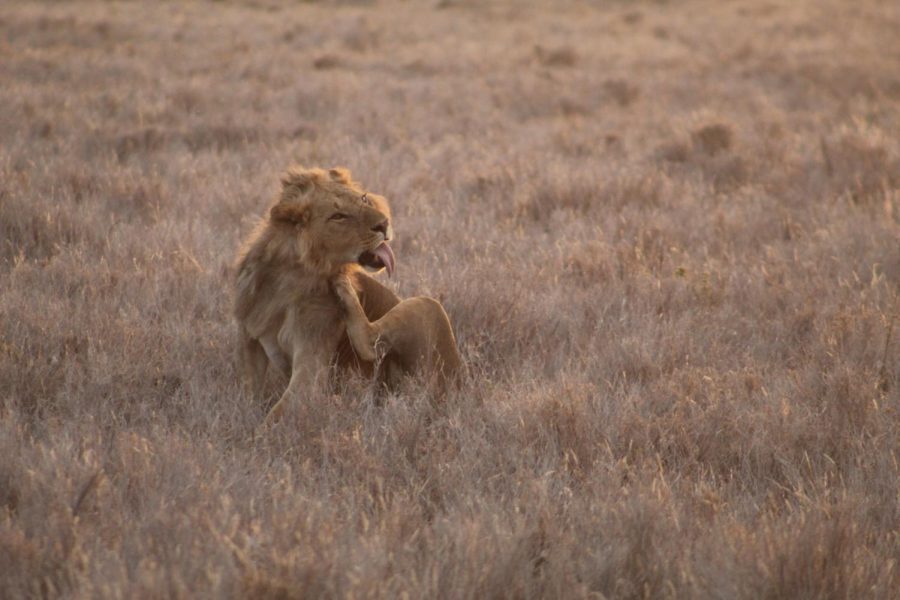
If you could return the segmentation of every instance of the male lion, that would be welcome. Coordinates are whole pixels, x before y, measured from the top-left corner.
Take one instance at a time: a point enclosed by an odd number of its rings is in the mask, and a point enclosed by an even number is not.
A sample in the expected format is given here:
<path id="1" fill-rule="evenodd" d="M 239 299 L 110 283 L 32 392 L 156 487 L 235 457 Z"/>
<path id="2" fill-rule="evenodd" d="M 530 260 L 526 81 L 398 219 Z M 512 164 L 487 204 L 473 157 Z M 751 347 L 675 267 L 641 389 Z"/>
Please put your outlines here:
<path id="1" fill-rule="evenodd" d="M 266 371 L 270 363 L 290 377 L 288 387 L 266 418 L 267 424 L 278 420 L 289 406 L 324 383 L 331 365 L 356 368 L 365 374 L 373 374 L 377 362 L 379 379 L 391 386 L 404 374 L 424 370 L 436 375 L 441 384 L 458 372 L 460 361 L 449 320 L 441 304 L 431 298 L 417 297 L 401 301 L 393 292 L 365 273 L 361 267 L 393 274 L 395 259 L 388 242 L 393 235 L 386 198 L 363 190 L 346 169 L 307 169 L 294 166 L 281 177 L 282 191 L 268 215 L 243 245 L 237 264 L 235 313 L 239 327 L 240 361 L 247 390 L 261 396 Z"/>

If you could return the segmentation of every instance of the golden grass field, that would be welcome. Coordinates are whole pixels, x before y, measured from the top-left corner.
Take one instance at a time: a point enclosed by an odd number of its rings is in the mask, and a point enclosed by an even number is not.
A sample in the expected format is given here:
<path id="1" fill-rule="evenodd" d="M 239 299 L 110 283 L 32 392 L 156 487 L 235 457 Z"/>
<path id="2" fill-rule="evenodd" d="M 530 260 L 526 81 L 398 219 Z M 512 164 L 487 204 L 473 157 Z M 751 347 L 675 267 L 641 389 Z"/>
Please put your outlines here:
<path id="1" fill-rule="evenodd" d="M 3 2 L 0 6 L 0 598 L 897 598 L 900 585 L 900 3 L 870 0 L 519 2 L 486 1 L 313 3 L 309 2 Z M 370 384 L 357 378 L 305 403 L 286 424 L 255 438 L 268 406 L 242 395 L 235 362 L 231 267 L 238 245 L 276 196 L 280 172 L 292 163 L 348 166 L 362 183 L 392 200 L 399 272 L 390 284 L 403 296 L 432 295 L 446 306 L 470 371 L 459 390 L 440 403 L 414 381 L 378 406 Z"/>

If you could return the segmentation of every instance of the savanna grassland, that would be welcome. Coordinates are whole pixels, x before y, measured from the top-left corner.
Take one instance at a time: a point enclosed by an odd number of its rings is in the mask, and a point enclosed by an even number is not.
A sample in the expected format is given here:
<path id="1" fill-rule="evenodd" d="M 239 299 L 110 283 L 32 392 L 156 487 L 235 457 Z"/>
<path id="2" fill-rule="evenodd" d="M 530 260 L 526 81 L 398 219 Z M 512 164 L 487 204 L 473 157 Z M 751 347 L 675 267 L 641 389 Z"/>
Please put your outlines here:
<path id="1" fill-rule="evenodd" d="M 0 6 L 0 598 L 298 598 L 315 597 L 562 598 L 897 598 L 900 588 L 900 4 L 879 1 L 465 2 L 284 3 L 280 2 L 3 2 Z M 268 407 L 242 394 L 235 365 L 230 272 L 237 246 L 273 200 L 284 167 L 346 165 L 368 188 L 390 197 L 395 217 L 398 293 L 440 298 L 453 322 L 469 371 L 459 390 L 440 403 L 414 381 L 378 405 L 371 384 L 358 378 L 303 402 L 293 418 L 261 437 L 254 434 Z"/>

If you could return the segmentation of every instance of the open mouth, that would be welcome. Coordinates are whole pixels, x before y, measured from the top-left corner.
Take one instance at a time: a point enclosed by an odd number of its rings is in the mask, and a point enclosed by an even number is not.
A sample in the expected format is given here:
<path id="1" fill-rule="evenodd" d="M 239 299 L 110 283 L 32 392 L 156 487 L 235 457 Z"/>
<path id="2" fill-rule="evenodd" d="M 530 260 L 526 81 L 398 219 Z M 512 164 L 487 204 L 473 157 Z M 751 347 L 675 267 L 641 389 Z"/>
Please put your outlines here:
<path id="1" fill-rule="evenodd" d="M 358 263 L 367 268 L 378 270 L 382 268 L 386 269 L 389 277 L 393 275 L 395 264 L 395 258 L 392 250 L 386 242 L 382 242 L 379 246 L 370 251 L 366 251 L 361 254 L 358 259 Z"/>

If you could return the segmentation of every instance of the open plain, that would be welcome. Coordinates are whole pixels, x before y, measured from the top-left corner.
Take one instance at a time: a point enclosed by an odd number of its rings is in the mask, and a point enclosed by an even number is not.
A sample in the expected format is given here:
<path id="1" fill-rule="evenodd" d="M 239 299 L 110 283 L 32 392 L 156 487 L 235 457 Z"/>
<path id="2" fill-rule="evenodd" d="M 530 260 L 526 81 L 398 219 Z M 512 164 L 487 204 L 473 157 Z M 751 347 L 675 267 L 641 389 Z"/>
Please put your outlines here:
<path id="1" fill-rule="evenodd" d="M 3 2 L 0 6 L 0 598 L 217 598 L 898 598 L 900 580 L 900 3 L 870 0 L 522 2 L 488 1 L 313 3 L 260 0 L 255 2 Z M 360 182 L 390 199 L 396 224 L 397 293 L 438 297 L 452 319 L 469 373 L 457 392 L 436 403 L 413 381 L 378 406 L 369 383 L 356 378 L 312 399 L 269 435 L 254 436 L 268 406 L 242 395 L 235 364 L 231 267 L 239 243 L 275 198 L 280 173 L 290 164 L 349 167 Z"/>

